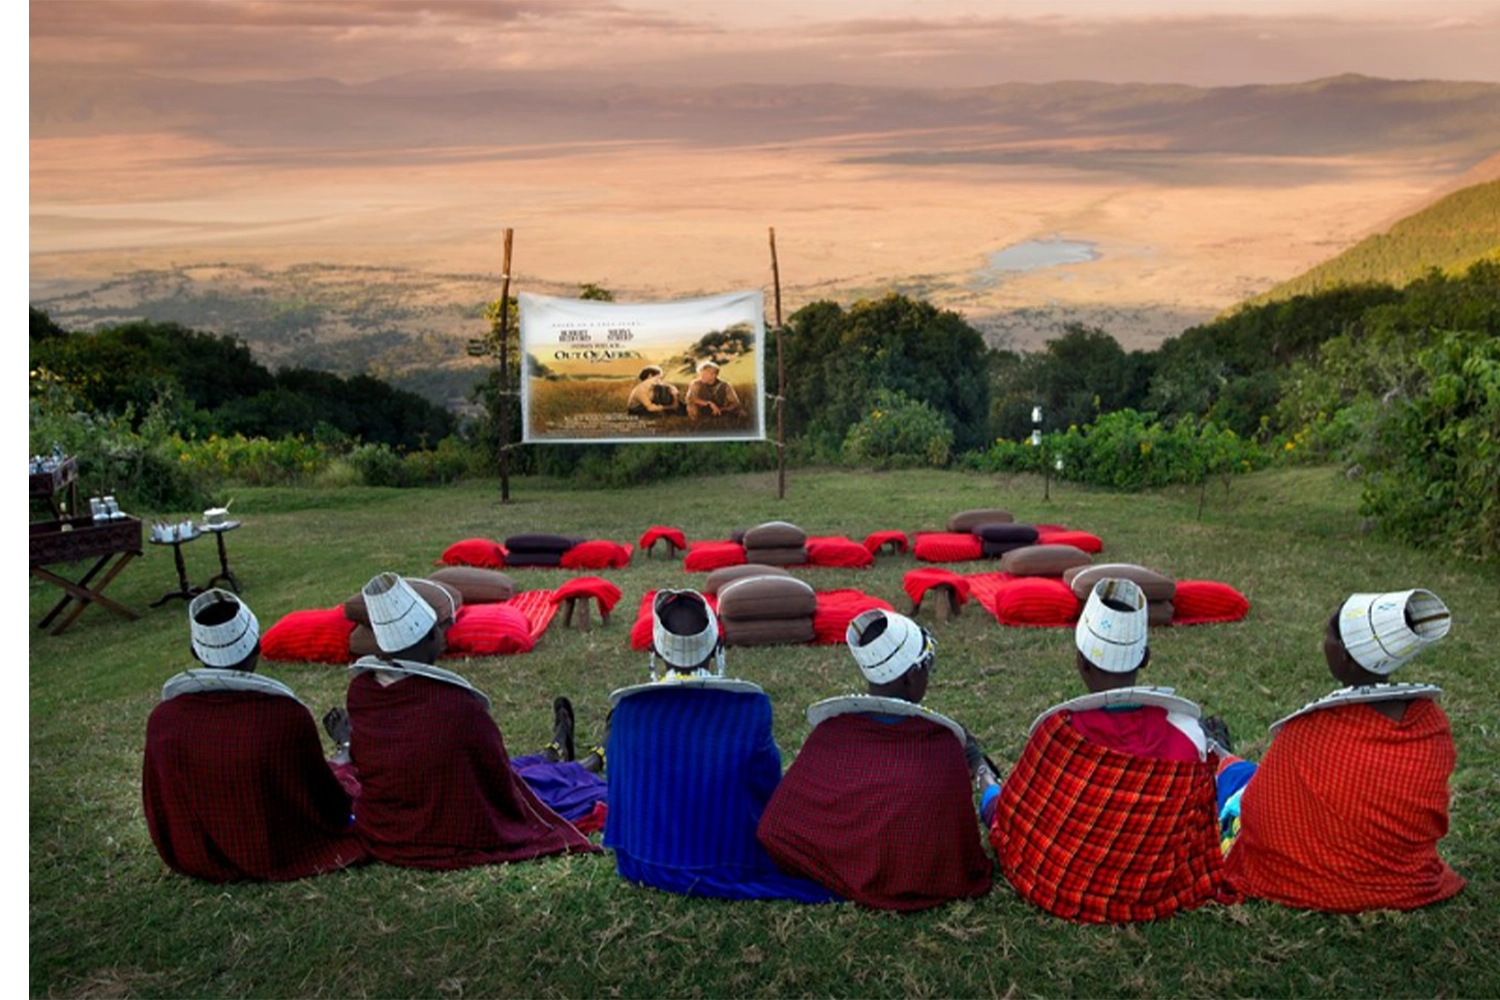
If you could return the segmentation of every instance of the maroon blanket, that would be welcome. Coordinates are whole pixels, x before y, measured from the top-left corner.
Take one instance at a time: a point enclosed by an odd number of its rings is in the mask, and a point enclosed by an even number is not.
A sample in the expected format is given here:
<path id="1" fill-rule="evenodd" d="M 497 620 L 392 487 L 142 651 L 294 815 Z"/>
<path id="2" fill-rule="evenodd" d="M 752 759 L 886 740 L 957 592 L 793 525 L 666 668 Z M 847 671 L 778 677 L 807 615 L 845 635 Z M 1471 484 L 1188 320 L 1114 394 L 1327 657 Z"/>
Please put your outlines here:
<path id="1" fill-rule="evenodd" d="M 148 722 L 142 782 L 143 806 L 151 837 L 165 863 L 178 872 L 215 882 L 243 879 L 287 880 L 338 869 L 367 858 L 350 827 L 351 801 L 323 758 L 316 726 L 307 709 L 293 698 L 249 692 L 225 691 L 180 695 L 155 707 Z"/>
<path id="2" fill-rule="evenodd" d="M 868 715 L 848 714 L 828 719 L 814 729 L 768 803 L 757 830 L 760 841 L 783 871 L 813 879 L 832 891 L 870 907 L 910 911 L 985 894 L 991 886 L 991 863 L 983 850 L 963 749 L 949 729 L 926 719 L 908 718 L 890 724 Z"/>
<path id="3" fill-rule="evenodd" d="M 578 830 L 546 807 L 512 769 L 500 731 L 477 696 L 455 685 L 423 677 L 409 677 L 383 687 L 372 672 L 364 672 L 351 681 L 347 701 L 353 729 L 351 752 L 363 788 L 355 827 L 373 856 L 388 863 L 431 869 L 453 869 L 482 864 L 523 860 L 559 853 L 596 850 Z"/>

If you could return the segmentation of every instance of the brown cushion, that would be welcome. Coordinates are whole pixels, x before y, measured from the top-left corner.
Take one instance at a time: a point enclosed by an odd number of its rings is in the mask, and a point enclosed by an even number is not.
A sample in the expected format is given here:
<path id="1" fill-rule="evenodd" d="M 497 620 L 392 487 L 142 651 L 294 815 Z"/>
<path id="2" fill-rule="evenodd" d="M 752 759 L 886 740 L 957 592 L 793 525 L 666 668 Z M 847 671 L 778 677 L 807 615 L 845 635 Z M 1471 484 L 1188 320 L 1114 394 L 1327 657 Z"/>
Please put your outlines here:
<path id="1" fill-rule="evenodd" d="M 971 532 L 986 543 L 1021 543 L 1027 545 L 1037 544 L 1039 532 L 1034 526 L 1022 524 L 993 522 L 975 525 Z"/>
<path id="2" fill-rule="evenodd" d="M 724 641 L 727 646 L 744 646 L 814 643 L 816 635 L 812 616 L 800 618 L 740 621 L 724 620 Z"/>
<path id="3" fill-rule="evenodd" d="M 1170 625 L 1175 615 L 1174 603 L 1169 600 L 1148 600 L 1147 608 L 1148 614 L 1148 627 L 1153 628 Z"/>
<path id="4" fill-rule="evenodd" d="M 421 578 L 407 577 L 407 581 L 423 600 L 440 613 L 440 617 L 447 613 L 451 602 L 452 617 L 456 617 L 457 610 L 463 606 L 465 600 L 462 591 L 453 584 L 432 578 Z M 369 626 L 369 616 L 364 595 L 360 592 L 344 602 L 344 616 L 360 625 Z"/>
<path id="5" fill-rule="evenodd" d="M 710 572 L 702 589 L 705 594 L 716 595 L 730 583 L 743 578 L 755 576 L 791 576 L 789 572 L 779 567 L 766 564 L 747 563 L 722 567 Z"/>
<path id="6" fill-rule="evenodd" d="M 988 508 L 963 511 L 950 516 L 947 523 L 947 531 L 954 533 L 970 532 L 979 524 L 1002 523 L 1012 523 L 1015 519 L 1010 512 L 1003 509 Z"/>
<path id="7" fill-rule="evenodd" d="M 816 593 L 809 584 L 790 576 L 769 575 L 743 578 L 725 585 L 718 595 L 718 614 L 721 619 L 742 621 L 807 617 L 815 613 L 817 605 Z"/>
<path id="8" fill-rule="evenodd" d="M 1175 593 L 1175 581 L 1159 573 L 1134 564 L 1109 563 L 1079 567 L 1064 571 L 1063 578 L 1080 600 L 1086 600 L 1097 582 L 1106 578 L 1121 578 L 1131 580 L 1139 586 L 1149 602 L 1171 600 Z"/>
<path id="9" fill-rule="evenodd" d="M 458 590 L 464 602 L 469 604 L 496 603 L 511 600 L 516 590 L 514 582 L 510 576 L 496 570 L 464 566 L 451 566 L 437 569 L 428 574 L 428 579 L 446 584 Z"/>
<path id="10" fill-rule="evenodd" d="M 586 539 L 579 537 L 545 533 L 522 533 L 507 537 L 503 542 L 508 554 L 512 552 L 521 553 L 555 553 L 560 555 Z"/>
<path id="11" fill-rule="evenodd" d="M 762 548 L 776 548 L 799 547 L 805 545 L 807 535 L 801 528 L 784 521 L 771 521 L 749 529 L 744 534 L 742 542 L 747 549 Z"/>
<path id="12" fill-rule="evenodd" d="M 349 639 L 349 649 L 351 657 L 357 658 L 367 656 L 376 655 L 382 652 L 379 647 L 373 629 L 367 624 L 357 624 L 351 633 Z"/>
<path id="13" fill-rule="evenodd" d="M 744 548 L 747 561 L 774 566 L 796 566 L 809 564 L 808 552 L 805 546 L 793 546 L 773 548 Z"/>
<path id="14" fill-rule="evenodd" d="M 1042 545 L 1031 545 L 1009 551 L 1002 556 L 999 565 L 999 571 L 1017 576 L 1036 576 L 1061 577 L 1064 571 L 1074 567 L 1092 564 L 1091 556 L 1075 546 L 1063 544 L 1046 544 Z"/>

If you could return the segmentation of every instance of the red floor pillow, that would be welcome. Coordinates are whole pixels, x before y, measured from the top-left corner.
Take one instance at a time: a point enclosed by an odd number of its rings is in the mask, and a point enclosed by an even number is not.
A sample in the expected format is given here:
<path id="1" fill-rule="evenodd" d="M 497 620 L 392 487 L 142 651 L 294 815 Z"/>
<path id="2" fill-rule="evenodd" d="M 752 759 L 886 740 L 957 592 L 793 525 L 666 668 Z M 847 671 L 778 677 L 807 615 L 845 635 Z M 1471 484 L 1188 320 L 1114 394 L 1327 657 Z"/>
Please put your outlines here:
<path id="1" fill-rule="evenodd" d="M 1238 621 L 1247 615 L 1249 608 L 1249 600 L 1229 584 L 1205 580 L 1183 580 L 1177 582 L 1175 595 L 1172 602 L 1174 606 L 1173 625 L 1186 625 Z"/>
<path id="2" fill-rule="evenodd" d="M 583 576 L 569 580 L 552 592 L 550 599 L 555 605 L 569 599 L 591 598 L 596 601 L 601 611 L 606 615 L 615 607 L 622 595 L 621 589 L 612 582 L 596 576 Z"/>
<path id="3" fill-rule="evenodd" d="M 845 537 L 809 537 L 806 546 L 807 562 L 813 566 L 847 568 L 864 568 L 873 564 L 874 557 L 871 551 L 864 546 Z"/>
<path id="4" fill-rule="evenodd" d="M 459 592 L 465 604 L 494 603 L 508 601 L 515 595 L 516 589 L 513 579 L 507 575 L 496 570 L 467 566 L 450 566 L 434 570 L 427 575 L 428 579 L 451 586 Z"/>
<path id="5" fill-rule="evenodd" d="M 1087 532 L 1067 529 L 1057 526 L 1038 526 L 1038 544 L 1063 544 L 1073 546 L 1088 554 L 1097 554 L 1103 551 L 1103 542 L 1099 537 Z"/>
<path id="6" fill-rule="evenodd" d="M 997 590 L 993 611 L 1002 624 L 1021 627 L 1065 626 L 1075 623 L 1081 611 L 1081 604 L 1070 588 L 1060 580 L 1043 577 L 1025 577 L 1007 581 Z"/>
<path id="7" fill-rule="evenodd" d="M 687 543 L 684 532 L 677 528 L 657 525 L 649 528 L 638 539 L 638 548 L 645 553 L 657 541 L 663 539 L 676 549 L 687 549 Z"/>
<path id="8" fill-rule="evenodd" d="M 460 610 L 457 620 L 447 633 L 448 654 L 473 656 L 492 655 L 507 655 L 530 652 L 534 647 L 530 623 L 524 614 L 508 604 L 481 604 L 466 606 Z"/>
<path id="9" fill-rule="evenodd" d="M 903 577 L 903 589 L 910 598 L 914 607 L 919 606 L 924 599 L 927 591 L 937 586 L 951 587 L 956 595 L 956 605 L 961 608 L 969 599 L 971 587 L 967 579 L 949 570 L 938 568 L 920 568 L 907 572 Z"/>
<path id="10" fill-rule="evenodd" d="M 1040 576 L 1061 578 L 1065 570 L 1078 566 L 1088 565 L 1093 561 L 1087 553 L 1071 545 L 1055 544 L 1035 544 L 1014 549 L 1002 555 L 998 571 L 1017 576 Z"/>
<path id="11" fill-rule="evenodd" d="M 909 541 L 905 533 L 897 530 L 876 531 L 866 536 L 862 544 L 872 555 L 886 545 L 890 545 L 903 554 L 909 551 Z"/>
<path id="12" fill-rule="evenodd" d="M 726 566 L 741 564 L 747 562 L 744 547 L 737 542 L 723 541 L 699 541 L 690 543 L 688 552 L 684 559 L 684 569 L 688 571 L 706 572 Z"/>
<path id="13" fill-rule="evenodd" d="M 735 565 L 722 567 L 711 572 L 700 591 L 706 595 L 716 595 L 725 587 L 738 580 L 756 576 L 792 576 L 789 571 L 781 567 L 755 563 L 742 563 Z"/>
<path id="14" fill-rule="evenodd" d="M 913 554 L 920 560 L 931 562 L 952 562 L 983 559 L 983 549 L 981 540 L 971 533 L 926 532 L 917 534 L 913 548 Z"/>
<path id="15" fill-rule="evenodd" d="M 494 569 L 502 568 L 505 564 L 505 549 L 493 540 L 478 538 L 470 538 L 453 543 L 440 556 L 439 562 L 446 566 L 470 566 Z"/>
<path id="16" fill-rule="evenodd" d="M 629 564 L 631 557 L 631 551 L 629 547 L 610 540 L 590 540 L 579 543 L 563 553 L 560 563 L 562 568 L 575 569 L 589 569 L 622 568 Z"/>
<path id="17" fill-rule="evenodd" d="M 1012 513 L 1007 510 L 995 508 L 984 508 L 959 512 L 950 516 L 947 522 L 947 530 L 951 533 L 959 533 L 972 532 L 975 527 L 984 524 L 1012 523 L 1014 519 Z"/>
<path id="18" fill-rule="evenodd" d="M 813 617 L 814 641 L 819 644 L 835 645 L 845 643 L 848 624 L 860 614 L 871 609 L 896 610 L 888 602 L 856 589 L 841 589 L 817 592 L 817 609 Z"/>
<path id="19" fill-rule="evenodd" d="M 270 661 L 346 664 L 350 661 L 350 637 L 356 623 L 346 618 L 342 604 L 332 608 L 295 611 L 289 613 L 261 635 L 261 656 Z"/>

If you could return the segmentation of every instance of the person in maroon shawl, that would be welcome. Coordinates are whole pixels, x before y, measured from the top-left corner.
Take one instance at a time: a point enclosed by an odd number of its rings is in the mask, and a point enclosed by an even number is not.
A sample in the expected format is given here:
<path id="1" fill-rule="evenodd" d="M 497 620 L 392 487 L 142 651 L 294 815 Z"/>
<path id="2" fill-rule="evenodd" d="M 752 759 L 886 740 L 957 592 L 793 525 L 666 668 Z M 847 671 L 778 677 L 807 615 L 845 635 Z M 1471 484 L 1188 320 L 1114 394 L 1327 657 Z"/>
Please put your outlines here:
<path id="1" fill-rule="evenodd" d="M 339 869 L 368 858 L 351 827 L 351 794 L 359 790 L 347 768 L 325 762 L 321 742 L 311 713 L 284 684 L 252 673 L 259 660 L 259 627 L 254 614 L 232 593 L 211 589 L 193 599 L 189 609 L 193 653 L 204 666 L 169 678 L 147 724 L 142 783 L 143 807 L 151 838 L 164 862 L 176 872 L 214 882 L 237 880 L 288 880 Z"/>
<path id="2" fill-rule="evenodd" d="M 984 852 L 971 793 L 972 773 L 989 767 L 972 737 L 957 722 L 921 707 L 935 659 L 932 636 L 905 616 L 877 609 L 858 615 L 847 628 L 846 640 L 867 683 L 869 694 L 830 699 L 811 706 L 807 718 L 814 728 L 764 810 L 757 832 L 761 843 L 782 870 L 814 880 L 837 894 L 873 908 L 910 912 L 985 894 L 991 888 L 992 866 Z"/>
<path id="3" fill-rule="evenodd" d="M 542 802 L 512 766 L 501 733 L 489 712 L 490 700 L 458 674 L 431 665 L 443 650 L 452 609 L 440 615 L 397 575 L 383 572 L 363 588 L 380 654 L 356 660 L 347 696 L 351 757 L 362 785 L 355 829 L 373 857 L 392 864 L 429 869 L 454 869 L 483 864 L 527 860 L 565 852 L 597 851 L 580 831 Z"/>

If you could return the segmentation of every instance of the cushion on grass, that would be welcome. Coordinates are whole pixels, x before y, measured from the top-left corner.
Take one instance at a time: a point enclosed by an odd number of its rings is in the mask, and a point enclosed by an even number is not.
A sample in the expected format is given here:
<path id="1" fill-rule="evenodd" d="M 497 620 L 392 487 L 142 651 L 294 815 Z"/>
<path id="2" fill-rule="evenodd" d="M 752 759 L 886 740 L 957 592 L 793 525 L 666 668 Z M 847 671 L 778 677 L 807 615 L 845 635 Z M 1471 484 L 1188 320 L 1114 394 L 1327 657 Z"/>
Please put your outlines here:
<path id="1" fill-rule="evenodd" d="M 440 555 L 439 562 L 446 566 L 469 566 L 496 569 L 505 566 L 505 550 L 497 543 L 489 539 L 477 538 L 469 538 L 453 543 Z"/>
<path id="2" fill-rule="evenodd" d="M 557 568 L 561 566 L 564 553 L 558 552 L 507 552 L 507 567 L 513 569 L 535 567 L 544 567 Z"/>
<path id="3" fill-rule="evenodd" d="M 888 530 L 874 532 L 866 536 L 862 543 L 865 548 L 873 554 L 877 552 L 886 545 L 894 546 L 899 552 L 905 553 L 909 551 L 909 540 L 904 532 L 896 530 Z"/>
<path id="4" fill-rule="evenodd" d="M 1078 566 L 1088 565 L 1093 561 L 1087 553 L 1071 545 L 1055 544 L 1036 544 L 1015 549 L 1002 555 L 999 566 L 1000 571 L 1017 576 L 1043 576 L 1060 578 L 1065 570 Z"/>
<path id="5" fill-rule="evenodd" d="M 1249 611 L 1249 600 L 1229 584 L 1205 580 L 1183 580 L 1177 582 L 1173 602 L 1175 613 L 1173 625 L 1188 625 L 1242 620 Z"/>
<path id="6" fill-rule="evenodd" d="M 873 564 L 874 557 L 870 550 L 848 538 L 837 536 L 820 537 L 809 537 L 806 546 L 807 563 L 814 566 L 845 568 L 864 568 Z"/>
<path id="7" fill-rule="evenodd" d="M 1002 624 L 1021 627 L 1067 626 L 1078 620 L 1082 605 L 1071 589 L 1059 579 L 1040 577 L 1023 577 L 1005 581 L 996 592 L 993 612 Z"/>
<path id="8" fill-rule="evenodd" d="M 1012 543 L 1035 544 L 1038 539 L 1038 531 L 1034 526 L 1022 524 L 1006 523 L 989 523 L 976 525 L 971 532 L 982 541 L 993 543 Z"/>
<path id="9" fill-rule="evenodd" d="M 644 551 L 660 539 L 665 539 L 678 549 L 688 548 L 684 533 L 681 529 L 666 526 L 656 525 L 649 528 L 641 535 L 637 543 L 639 548 Z"/>
<path id="10" fill-rule="evenodd" d="M 1063 578 L 1080 600 L 1085 600 L 1099 580 L 1110 578 L 1121 578 L 1130 580 L 1138 585 L 1148 601 L 1173 599 L 1176 587 L 1175 582 L 1162 574 L 1135 564 L 1107 563 L 1075 568 L 1064 572 Z"/>
<path id="11" fill-rule="evenodd" d="M 752 527 L 744 532 L 742 543 L 747 549 L 758 548 L 778 548 L 799 547 L 805 544 L 808 535 L 800 528 L 785 521 L 771 521 Z"/>
<path id="12" fill-rule="evenodd" d="M 743 578 L 725 585 L 718 593 L 718 615 L 726 624 L 730 620 L 743 621 L 784 619 L 805 617 L 810 619 L 817 609 L 816 593 L 810 585 L 793 577 L 772 575 Z"/>
<path id="13" fill-rule="evenodd" d="M 506 537 L 504 544 L 507 553 L 521 552 L 562 554 L 586 539 L 558 534 L 538 533 L 522 533 Z"/>
<path id="14" fill-rule="evenodd" d="M 560 564 L 563 568 L 582 569 L 621 568 L 629 565 L 632 549 L 627 545 L 607 540 L 590 540 L 579 543 L 563 554 Z"/>
<path id="15" fill-rule="evenodd" d="M 443 617 L 447 611 L 450 618 L 464 603 L 462 593 L 458 588 L 446 582 L 429 578 L 407 577 L 406 580 L 423 600 Z M 361 591 L 345 601 L 342 607 L 346 617 L 360 625 L 369 625 L 369 614 L 364 595 Z"/>
<path id="16" fill-rule="evenodd" d="M 551 593 L 549 600 L 556 605 L 567 599 L 590 598 L 595 599 L 602 612 L 607 613 L 613 610 L 622 595 L 620 588 L 612 582 L 596 576 L 581 576 L 568 580 Z"/>
<path id="17" fill-rule="evenodd" d="M 272 661 L 348 664 L 349 660 L 349 637 L 355 626 L 354 622 L 345 617 L 343 605 L 331 608 L 294 611 L 287 614 L 261 635 L 261 656 Z"/>
<path id="18" fill-rule="evenodd" d="M 1173 601 L 1148 601 L 1147 605 L 1148 617 L 1148 627 L 1154 628 L 1172 625 L 1175 611 Z"/>
<path id="19" fill-rule="evenodd" d="M 969 580 L 949 570 L 938 568 L 919 568 L 905 573 L 902 582 L 903 589 L 912 601 L 914 607 L 921 604 L 927 592 L 934 587 L 939 586 L 951 587 L 955 593 L 957 606 L 961 607 L 968 601 L 971 589 Z"/>
<path id="20" fill-rule="evenodd" d="M 448 654 L 472 656 L 495 655 L 508 655 L 530 652 L 534 646 L 530 621 L 520 610 L 507 604 L 492 604 L 469 605 L 460 610 L 458 618 L 447 634 Z"/>
<path id="21" fill-rule="evenodd" d="M 998 559 L 1013 551 L 1028 547 L 1033 543 L 1016 541 L 1012 542 L 997 542 L 981 541 L 981 555 L 986 558 Z"/>
<path id="22" fill-rule="evenodd" d="M 916 535 L 912 551 L 916 558 L 931 562 L 951 562 L 983 559 L 982 542 L 971 533 L 925 532 Z"/>
<path id="23" fill-rule="evenodd" d="M 870 609 L 896 610 L 888 602 L 856 589 L 840 589 L 817 592 L 817 609 L 813 617 L 814 642 L 827 645 L 840 645 L 844 643 L 848 624 L 858 615 Z"/>
<path id="24" fill-rule="evenodd" d="M 349 654 L 352 660 L 365 656 L 375 655 L 381 652 L 373 630 L 368 624 L 356 624 L 349 637 Z"/>
<path id="25" fill-rule="evenodd" d="M 971 532 L 977 525 L 995 523 L 1010 523 L 1014 521 L 1013 515 L 1007 510 L 995 508 L 983 508 L 964 511 L 951 515 L 947 522 L 947 531 L 951 533 Z"/>
<path id="26" fill-rule="evenodd" d="M 426 578 L 456 588 L 465 604 L 503 602 L 511 599 L 517 590 L 511 577 L 497 570 L 466 566 L 451 566 L 437 569 L 428 574 Z"/>
<path id="27" fill-rule="evenodd" d="M 684 569 L 688 571 L 707 572 L 721 567 L 746 563 L 747 559 L 743 546 L 736 542 L 724 541 L 695 541 L 690 544 L 684 560 Z"/>
<path id="28" fill-rule="evenodd" d="M 1103 542 L 1099 537 L 1088 532 L 1072 530 L 1056 526 L 1038 526 L 1038 544 L 1062 544 L 1071 545 L 1089 554 L 1096 554 L 1103 551 Z"/>
<path id="29" fill-rule="evenodd" d="M 725 586 L 737 580 L 755 576 L 792 576 L 788 571 L 780 567 L 756 563 L 744 563 L 712 570 L 700 591 L 705 594 L 717 595 Z"/>
<path id="30" fill-rule="evenodd" d="M 744 550 L 747 561 L 777 566 L 793 566 L 808 565 L 809 559 L 807 547 L 799 545 L 790 547 L 774 548 L 746 546 Z"/>
<path id="31" fill-rule="evenodd" d="M 813 615 L 794 618 L 735 620 L 721 617 L 725 646 L 749 646 L 807 644 L 813 643 L 816 638 Z"/>

